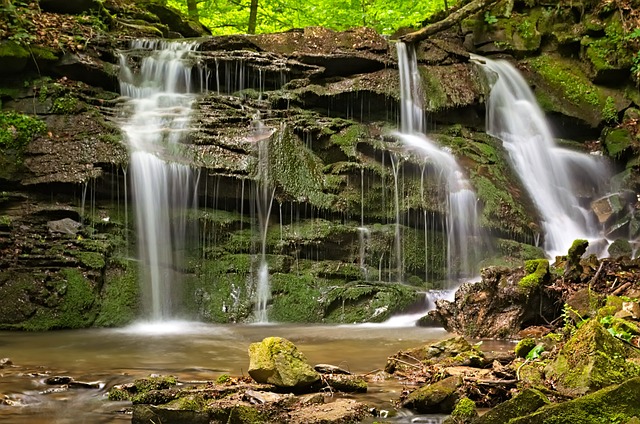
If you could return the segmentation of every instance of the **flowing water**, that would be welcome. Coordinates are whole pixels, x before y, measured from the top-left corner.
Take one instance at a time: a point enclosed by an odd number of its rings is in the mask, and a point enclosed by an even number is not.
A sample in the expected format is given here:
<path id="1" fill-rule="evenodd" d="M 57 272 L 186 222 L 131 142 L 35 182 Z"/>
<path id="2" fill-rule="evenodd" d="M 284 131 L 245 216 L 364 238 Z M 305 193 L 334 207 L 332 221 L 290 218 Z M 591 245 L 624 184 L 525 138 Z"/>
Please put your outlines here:
<path id="1" fill-rule="evenodd" d="M 489 134 L 502 140 L 513 167 L 518 174 L 541 217 L 544 237 L 544 249 L 551 258 L 566 253 L 575 239 L 593 239 L 598 237 L 599 228 L 595 219 L 581 205 L 574 182 L 589 180 L 595 192 L 608 177 L 608 170 L 595 156 L 563 149 L 557 146 L 545 117 L 527 83 L 517 70 L 509 62 L 491 60 L 475 55 L 474 60 L 479 63 L 493 82 L 490 95 L 487 101 L 486 122 L 486 129 Z"/>
<path id="2" fill-rule="evenodd" d="M 417 346 L 447 337 L 447 333 L 440 329 L 373 324 L 358 326 L 235 325 L 223 326 L 189 322 L 170 322 L 143 324 L 121 329 L 93 329 L 32 333 L 0 332 L 2 355 L 10 358 L 15 365 L 0 370 L 0 422 L 8 424 L 79 423 L 93 424 L 130 422 L 132 416 L 121 413 L 130 403 L 108 401 L 105 394 L 112 386 L 154 374 L 175 375 L 183 383 L 216 379 L 221 374 L 239 375 L 246 374 L 249 344 L 270 336 L 283 336 L 294 342 L 312 364 L 331 363 L 361 374 L 384 368 L 387 357 L 402 349 Z M 402 387 L 400 381 L 371 382 L 368 393 L 354 396 L 359 400 L 377 408 L 393 411 L 392 401 L 399 397 Z M 51 376 L 68 376 L 77 381 L 96 383 L 96 388 L 62 389 L 60 385 L 46 385 L 44 379 Z M 403 416 L 393 421 L 407 423 L 417 418 L 402 410 Z M 436 418 L 423 416 L 421 420 Z"/>
<path id="3" fill-rule="evenodd" d="M 149 295 L 144 299 L 148 316 L 154 320 L 166 320 L 175 314 L 175 298 L 178 292 L 173 287 L 180 283 L 179 273 L 186 234 L 186 210 L 194 205 L 195 180 L 192 169 L 186 163 L 180 152 L 180 143 L 188 131 L 190 123 L 191 105 L 195 99 L 194 87 L 199 91 L 204 90 L 202 77 L 193 81 L 195 61 L 193 56 L 198 44 L 192 42 L 173 42 L 152 40 L 137 40 L 132 43 L 130 50 L 122 52 L 120 79 L 121 94 L 129 99 L 125 108 L 129 115 L 121 125 L 129 145 L 131 180 L 136 215 L 143 293 Z M 139 59 L 139 69 L 134 67 Z"/>
<path id="4" fill-rule="evenodd" d="M 393 133 L 404 145 L 407 150 L 415 152 L 434 165 L 447 190 L 447 213 L 445 225 L 447 232 L 447 255 L 448 279 L 452 280 L 457 276 L 470 276 L 474 273 L 472 257 L 472 251 L 469 247 L 470 241 L 479 238 L 480 234 L 476 206 L 476 196 L 464 174 L 450 151 L 439 146 L 425 135 L 425 113 L 422 105 L 421 80 L 414 48 L 398 42 L 397 48 L 401 95 L 401 117 L 400 132 Z"/>

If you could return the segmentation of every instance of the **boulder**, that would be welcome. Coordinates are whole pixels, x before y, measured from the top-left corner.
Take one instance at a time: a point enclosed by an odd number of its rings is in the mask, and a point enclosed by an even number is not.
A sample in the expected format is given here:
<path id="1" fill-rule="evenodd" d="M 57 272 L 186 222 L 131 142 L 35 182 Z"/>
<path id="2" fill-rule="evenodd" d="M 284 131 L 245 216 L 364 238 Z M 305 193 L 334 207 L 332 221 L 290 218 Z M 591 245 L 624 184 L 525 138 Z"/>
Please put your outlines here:
<path id="1" fill-rule="evenodd" d="M 456 403 L 460 397 L 457 390 L 463 383 L 462 376 L 451 376 L 432 384 L 426 385 L 412 392 L 401 404 L 401 406 L 413 409 L 420 413 L 443 413 L 447 414 L 452 412 Z"/>
<path id="2" fill-rule="evenodd" d="M 50 232 L 54 233 L 58 233 L 72 235 L 76 235 L 82 226 L 82 224 L 70 218 L 63 218 L 63 219 L 52 221 L 47 221 L 47 226 Z"/>
<path id="3" fill-rule="evenodd" d="M 611 384 L 619 383 L 629 378 L 640 375 L 640 367 L 625 359 L 628 357 L 634 355 L 630 348 L 610 334 L 597 319 L 591 319 L 582 325 L 562 348 L 555 359 L 545 369 L 545 377 L 553 382 L 559 392 L 569 396 L 581 395 L 598 390 Z"/>
<path id="4" fill-rule="evenodd" d="M 570 401 L 544 407 L 531 414 L 517 418 L 509 420 L 509 424 L 566 423 L 597 423 L 604 422 L 611 423 L 615 422 L 626 423 L 634 417 L 640 416 L 640 376 L 629 380 L 617 385 L 611 386 L 586 396 Z M 487 421 L 488 422 L 499 422 L 503 423 L 507 421 Z"/>
<path id="5" fill-rule="evenodd" d="M 473 424 L 501 424 L 509 422 L 511 419 L 529 414 L 550 403 L 547 397 L 542 393 L 535 389 L 525 389 L 515 397 L 497 406 L 475 420 Z"/>
<path id="6" fill-rule="evenodd" d="M 258 343 L 252 343 L 249 347 L 250 364 L 248 370 L 249 375 L 257 382 L 271 384 L 281 388 L 298 389 L 307 387 L 320 379 L 319 374 L 308 364 L 305 356 L 293 343 L 286 339 L 278 337 L 269 337 Z"/>

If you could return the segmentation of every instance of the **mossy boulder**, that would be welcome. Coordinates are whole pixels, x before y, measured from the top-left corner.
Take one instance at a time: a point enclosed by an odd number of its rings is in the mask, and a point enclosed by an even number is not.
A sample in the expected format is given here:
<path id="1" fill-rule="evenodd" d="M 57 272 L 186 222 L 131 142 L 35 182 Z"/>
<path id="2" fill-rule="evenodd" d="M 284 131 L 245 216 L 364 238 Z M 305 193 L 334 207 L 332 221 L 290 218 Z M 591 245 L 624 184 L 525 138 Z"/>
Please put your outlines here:
<path id="1" fill-rule="evenodd" d="M 451 376 L 435 383 L 426 385 L 412 392 L 401 404 L 404 407 L 413 409 L 420 413 L 451 413 L 460 397 L 458 393 L 458 389 L 463 383 L 462 376 Z"/>
<path id="2" fill-rule="evenodd" d="M 250 364 L 248 370 L 249 375 L 258 383 L 272 384 L 278 387 L 292 389 L 302 389 L 309 386 L 320 379 L 320 375 L 308 364 L 305 356 L 293 343 L 286 339 L 278 337 L 269 337 L 257 343 L 252 343 L 249 347 Z"/>
<path id="3" fill-rule="evenodd" d="M 583 271 L 583 269 L 580 260 L 587 250 L 589 243 L 587 240 L 581 239 L 576 239 L 573 243 L 568 252 L 566 259 L 564 273 L 564 278 L 569 281 L 579 282 Z"/>
<path id="4" fill-rule="evenodd" d="M 600 389 L 609 385 L 619 383 L 629 378 L 640 375 L 640 367 L 625 359 L 632 354 L 627 346 L 608 332 L 598 320 L 590 319 L 578 329 L 568 342 L 562 347 L 554 361 L 545 368 L 545 376 L 554 382 L 558 391 L 568 395 L 580 395 Z"/>
<path id="5" fill-rule="evenodd" d="M 462 397 L 457 403 L 449 418 L 444 421 L 443 424 L 459 424 L 474 423 L 478 415 L 475 402 L 467 397 Z"/>
<path id="6" fill-rule="evenodd" d="M 570 401 L 543 407 L 531 414 L 507 421 L 489 421 L 494 423 L 525 424 L 552 423 L 575 423 L 588 424 L 611 423 L 626 423 L 634 417 L 640 416 L 640 377 L 635 377 L 620 384 L 608 387 L 596 392 Z"/>
<path id="7" fill-rule="evenodd" d="M 549 399 L 542 393 L 535 389 L 525 389 L 513 398 L 500 404 L 487 412 L 474 421 L 474 424 L 504 424 L 515 418 L 530 414 L 542 407 L 550 404 Z"/>
<path id="8" fill-rule="evenodd" d="M 137 379 L 132 383 L 115 386 L 108 391 L 108 399 L 114 401 L 131 401 L 135 404 L 163 404 L 169 402 L 172 398 L 171 392 L 166 392 L 166 389 L 170 389 L 177 384 L 177 379 L 172 376 L 152 376 L 147 378 Z"/>
<path id="9" fill-rule="evenodd" d="M 524 359 L 527 355 L 537 344 L 536 339 L 528 337 L 521 340 L 516 346 L 514 350 L 516 356 Z"/>
<path id="10" fill-rule="evenodd" d="M 526 293 L 530 293 L 534 290 L 538 289 L 548 281 L 550 277 L 549 270 L 549 261 L 545 259 L 533 259 L 535 260 L 530 260 L 525 263 L 525 269 L 526 275 L 520 280 L 518 284 L 521 290 Z"/>

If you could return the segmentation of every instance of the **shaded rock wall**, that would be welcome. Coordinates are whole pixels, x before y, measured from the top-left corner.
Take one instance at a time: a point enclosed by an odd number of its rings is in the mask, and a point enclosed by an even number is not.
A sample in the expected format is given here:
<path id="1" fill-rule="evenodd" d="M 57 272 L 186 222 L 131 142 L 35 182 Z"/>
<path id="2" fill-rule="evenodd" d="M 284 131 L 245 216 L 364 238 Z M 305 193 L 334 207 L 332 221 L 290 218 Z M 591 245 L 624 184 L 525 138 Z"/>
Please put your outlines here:
<path id="1" fill-rule="evenodd" d="M 446 274 L 446 192 L 430 161 L 406 153 L 388 133 L 398 125 L 399 81 L 393 43 L 365 28 L 339 33 L 320 28 L 310 28 L 279 34 L 203 38 L 197 57 L 198 65 L 207 69 L 209 91 L 200 96 L 195 107 L 190 135 L 177 156 L 199 169 L 199 208 L 188 215 L 196 230 L 188 247 L 182 312 L 217 323 L 251 320 L 260 245 L 256 208 L 259 156 L 258 145 L 268 143 L 267 165 L 274 198 L 266 239 L 272 287 L 271 320 L 304 322 L 356 322 L 382 319 L 420 299 L 417 291 L 441 286 Z M 126 113 L 117 94 L 118 51 L 128 45 L 108 31 L 90 39 L 83 49 L 62 52 L 43 42 L 52 55 L 37 68 L 30 60 L 0 80 L 2 111 L 14 110 L 40 118 L 48 127 L 20 150 L 3 149 L 0 174 L 3 265 L 1 289 L 10 306 L 0 324 L 8 328 L 41 328 L 120 325 L 137 314 L 136 266 L 131 262 L 135 249 L 126 146 L 117 125 Z M 474 262 L 511 264 L 542 255 L 533 245 L 539 236 L 536 212 L 508 165 L 500 142 L 483 133 L 484 99 L 489 88 L 481 72 L 469 60 L 460 33 L 446 33 L 417 45 L 430 136 L 455 154 L 477 193 L 484 240 L 470 240 L 478 254 Z M 133 37 L 187 30 L 150 9 L 144 10 L 106 3 L 110 30 Z M 573 111 L 561 107 L 543 83 L 535 85 L 542 100 L 546 92 L 556 120 L 579 139 L 596 139 L 605 122 L 602 112 L 579 103 Z M 466 46 L 489 54 L 485 46 L 500 38 L 485 25 L 480 18 L 465 24 Z M 83 224 L 74 234 L 49 232 L 45 224 L 66 217 Z M 543 80 L 545 55 L 522 62 L 534 83 Z M 500 52 L 530 57 L 554 44 L 542 37 L 539 45 L 524 50 L 504 47 Z M 72 281 L 92 298 L 75 307 L 65 306 L 64 299 L 71 301 Z M 68 316 L 70 309 L 82 311 L 72 323 L 60 319 L 51 325 L 35 319 L 41 316 Z M 620 87 L 603 88 L 605 106 L 610 90 L 617 111 L 624 107 Z M 607 80 L 592 73 L 587 79 L 589 87 Z M 567 60 L 577 60 L 561 46 L 553 51 Z M 560 6 L 557 19 L 571 6 Z M 42 272 L 48 277 L 30 284 Z M 396 230 L 400 231 L 401 246 L 397 246 Z M 512 12 L 526 16 L 525 7 Z M 400 248 L 402 264 L 395 259 Z"/>

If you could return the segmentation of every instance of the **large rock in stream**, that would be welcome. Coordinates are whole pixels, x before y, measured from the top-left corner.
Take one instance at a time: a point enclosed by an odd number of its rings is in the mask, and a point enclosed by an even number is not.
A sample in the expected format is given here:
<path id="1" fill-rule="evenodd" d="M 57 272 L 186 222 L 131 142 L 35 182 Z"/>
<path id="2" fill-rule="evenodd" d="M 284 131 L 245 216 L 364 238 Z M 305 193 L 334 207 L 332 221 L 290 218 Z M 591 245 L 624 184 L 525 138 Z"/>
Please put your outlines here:
<path id="1" fill-rule="evenodd" d="M 320 376 L 308 363 L 303 353 L 290 341 L 279 337 L 269 337 L 258 343 L 251 344 L 249 348 L 250 365 L 247 372 L 258 383 L 272 384 L 279 388 L 296 389 L 302 389 L 320 380 Z"/>

